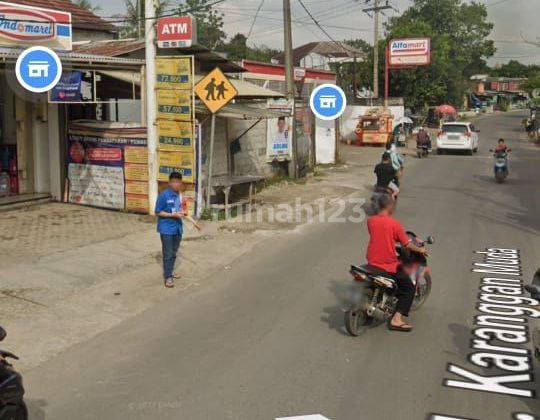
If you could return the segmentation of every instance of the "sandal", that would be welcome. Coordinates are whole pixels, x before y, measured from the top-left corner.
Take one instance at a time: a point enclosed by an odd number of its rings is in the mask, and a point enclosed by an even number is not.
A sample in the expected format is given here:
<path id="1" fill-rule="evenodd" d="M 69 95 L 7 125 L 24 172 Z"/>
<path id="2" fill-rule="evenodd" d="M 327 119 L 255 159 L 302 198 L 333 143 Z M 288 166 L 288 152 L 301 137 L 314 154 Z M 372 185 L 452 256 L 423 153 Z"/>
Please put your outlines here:
<path id="1" fill-rule="evenodd" d="M 413 328 L 409 325 L 405 323 L 401 324 L 402 325 L 395 326 L 390 323 L 388 325 L 389 330 L 393 331 L 404 332 L 411 332 Z"/>
<path id="2" fill-rule="evenodd" d="M 168 288 L 173 288 L 174 286 L 174 282 L 173 278 L 170 278 L 165 281 L 165 287 Z"/>

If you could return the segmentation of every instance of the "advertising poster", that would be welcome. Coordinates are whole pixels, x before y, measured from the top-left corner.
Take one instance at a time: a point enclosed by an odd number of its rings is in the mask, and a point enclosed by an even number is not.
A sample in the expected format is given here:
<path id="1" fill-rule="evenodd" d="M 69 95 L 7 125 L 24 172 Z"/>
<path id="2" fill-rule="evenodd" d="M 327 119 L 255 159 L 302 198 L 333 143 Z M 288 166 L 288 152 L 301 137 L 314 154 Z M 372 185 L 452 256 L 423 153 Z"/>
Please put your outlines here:
<path id="1" fill-rule="evenodd" d="M 157 122 L 158 130 L 158 147 L 160 150 L 177 151 L 182 151 L 186 152 L 194 150 L 193 143 L 193 123 L 189 122 L 169 121 L 163 120 Z"/>
<path id="2" fill-rule="evenodd" d="M 188 153 L 164 151 L 159 151 L 158 156 L 159 168 L 158 181 L 168 181 L 169 174 L 173 172 L 178 172 L 182 174 L 184 183 L 194 183 L 195 165 L 194 155 L 192 152 Z"/>
<path id="3" fill-rule="evenodd" d="M 178 57 L 174 58 L 156 58 L 156 89 L 185 89 L 191 91 L 193 82 L 192 80 L 191 57 Z"/>
<path id="4" fill-rule="evenodd" d="M 267 162 L 280 161 L 287 161 L 291 160 L 291 141 L 292 117 L 284 116 L 283 117 L 267 120 Z M 292 115 L 292 109 L 290 105 L 287 101 L 271 101 L 269 104 L 269 109 L 276 110 Z"/>
<path id="5" fill-rule="evenodd" d="M 118 123 L 107 123 L 85 122 L 73 122 L 69 129 L 68 163 L 69 195 L 69 202 L 118 210 L 143 211 L 141 203 L 146 200 L 146 213 L 148 206 L 148 174 L 146 136 L 146 128 L 128 127 Z"/>
<path id="6" fill-rule="evenodd" d="M 123 210 L 125 205 L 124 176 L 122 167 L 103 166 L 88 164 L 84 164 L 70 163 L 68 169 L 68 176 L 70 181 L 69 200 L 71 203 L 88 205 L 105 208 Z"/>
<path id="7" fill-rule="evenodd" d="M 191 121 L 193 117 L 192 110 L 192 92 L 189 90 L 158 90 L 156 94 L 157 98 L 157 104 L 158 108 L 157 117 L 159 119 L 182 121 Z"/>

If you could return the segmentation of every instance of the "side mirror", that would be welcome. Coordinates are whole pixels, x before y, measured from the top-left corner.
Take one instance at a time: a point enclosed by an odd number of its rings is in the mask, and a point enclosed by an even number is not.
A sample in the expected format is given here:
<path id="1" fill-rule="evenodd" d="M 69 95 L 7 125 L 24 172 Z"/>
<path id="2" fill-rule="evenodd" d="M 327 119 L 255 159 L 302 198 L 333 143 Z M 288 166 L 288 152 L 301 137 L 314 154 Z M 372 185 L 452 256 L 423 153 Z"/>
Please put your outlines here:
<path id="1" fill-rule="evenodd" d="M 1 327 L 0 328 L 0 341 L 3 341 L 5 338 L 7 334 L 6 330 Z"/>
<path id="2" fill-rule="evenodd" d="M 489 149 L 490 152 L 494 152 L 494 150 L 493 149 Z"/>
<path id="3" fill-rule="evenodd" d="M 429 244 L 434 244 L 435 242 L 435 238 L 432 236 L 428 236 L 426 240 L 426 243 Z"/>

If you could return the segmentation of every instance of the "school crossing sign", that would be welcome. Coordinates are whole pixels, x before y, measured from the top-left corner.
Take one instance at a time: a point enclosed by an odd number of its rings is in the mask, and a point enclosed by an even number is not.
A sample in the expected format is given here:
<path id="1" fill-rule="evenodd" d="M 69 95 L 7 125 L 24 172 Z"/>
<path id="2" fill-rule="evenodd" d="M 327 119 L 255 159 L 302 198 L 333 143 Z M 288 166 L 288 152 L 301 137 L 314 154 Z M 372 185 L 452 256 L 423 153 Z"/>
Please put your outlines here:
<path id="1" fill-rule="evenodd" d="M 62 65 L 59 57 L 54 51 L 46 47 L 37 46 L 26 49 L 18 58 L 15 69 L 17 81 L 27 90 L 34 93 L 44 93 L 49 91 L 57 85 L 62 75 Z"/>
<path id="2" fill-rule="evenodd" d="M 206 106 L 212 114 L 216 113 L 238 95 L 238 91 L 218 67 L 216 68 L 196 84 L 195 88 L 195 92 L 200 99 Z"/>

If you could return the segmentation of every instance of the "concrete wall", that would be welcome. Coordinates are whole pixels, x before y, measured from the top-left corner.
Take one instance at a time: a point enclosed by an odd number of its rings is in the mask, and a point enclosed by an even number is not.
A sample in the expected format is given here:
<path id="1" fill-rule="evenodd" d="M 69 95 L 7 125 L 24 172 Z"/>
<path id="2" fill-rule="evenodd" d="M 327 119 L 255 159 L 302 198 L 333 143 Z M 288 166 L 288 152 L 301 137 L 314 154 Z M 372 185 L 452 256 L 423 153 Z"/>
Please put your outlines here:
<path id="1" fill-rule="evenodd" d="M 271 165 L 266 162 L 267 136 L 267 119 L 259 122 L 247 133 L 240 140 L 241 151 L 232 156 L 234 171 L 234 175 L 257 175 L 267 177 L 272 176 L 272 170 Z M 253 120 L 231 120 L 229 122 L 229 141 L 231 142 L 243 133 L 257 121 Z"/>
<path id="2" fill-rule="evenodd" d="M 73 32 L 73 42 L 93 40 L 91 41 L 98 41 L 111 39 L 115 39 L 115 34 L 99 31 L 95 31 L 79 29 L 75 29 Z"/>

